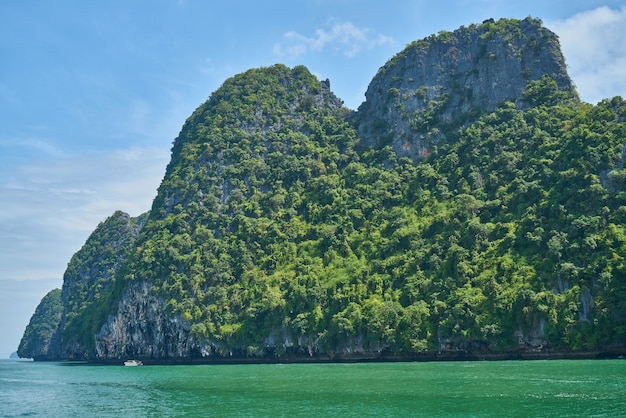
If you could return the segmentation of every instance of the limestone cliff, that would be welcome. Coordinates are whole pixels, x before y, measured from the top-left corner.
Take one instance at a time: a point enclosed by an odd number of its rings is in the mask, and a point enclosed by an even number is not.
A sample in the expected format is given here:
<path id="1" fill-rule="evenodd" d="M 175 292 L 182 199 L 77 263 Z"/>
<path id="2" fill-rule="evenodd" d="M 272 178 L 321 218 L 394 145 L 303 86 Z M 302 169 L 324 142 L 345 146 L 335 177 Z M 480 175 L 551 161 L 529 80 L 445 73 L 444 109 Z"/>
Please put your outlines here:
<path id="1" fill-rule="evenodd" d="M 95 358 L 102 359 L 141 358 L 162 359 L 190 358 L 192 353 L 190 330 L 190 324 L 177 315 L 168 316 L 166 306 L 163 300 L 150 291 L 150 285 L 145 282 L 130 283 L 124 291 L 114 314 L 108 317 L 107 321 L 95 336 Z"/>
<path id="2" fill-rule="evenodd" d="M 20 357 L 25 358 L 46 359 L 50 348 L 52 337 L 58 328 L 61 321 L 63 311 L 63 307 L 61 301 L 61 289 L 54 289 L 45 295 L 37 307 L 28 324 L 19 345 L 17 353 Z"/>
<path id="3" fill-rule="evenodd" d="M 65 272 L 62 289 L 50 293 L 41 302 L 24 335 L 19 352 L 19 356 L 50 360 L 72 358 L 82 359 L 92 342 L 76 338 L 84 328 L 89 328 L 92 316 L 92 304 L 108 291 L 114 282 L 114 275 L 124 261 L 146 219 L 145 215 L 138 218 L 132 218 L 123 212 L 117 210 L 114 214 L 98 225 L 82 247 L 71 259 Z M 40 329 L 45 326 L 48 333 L 45 338 L 27 330 Z M 58 299 L 58 304 L 50 304 Z M 41 315 L 37 312 L 48 312 Z"/>
<path id="4" fill-rule="evenodd" d="M 283 198 L 290 183 L 311 175 L 311 168 L 299 166 L 293 154 L 302 153 L 308 160 L 311 149 L 307 148 L 308 136 L 315 136 L 314 129 L 326 128 L 318 122 L 323 116 L 347 126 L 341 116 L 348 111 L 332 92 L 328 81 L 319 81 L 303 66 L 290 69 L 283 65 L 250 70 L 229 79 L 187 120 L 173 146 L 172 159 L 154 202 L 149 221 L 137 244 L 136 255 L 124 266 L 131 283 L 124 290 L 115 314 L 109 317 L 97 334 L 96 351 L 99 358 L 120 358 L 130 356 L 163 360 L 226 353 L 233 351 L 245 352 L 249 343 L 224 341 L 224 337 L 207 334 L 209 320 L 191 327 L 192 323 L 208 313 L 196 305 L 201 300 L 217 299 L 220 312 L 226 307 L 233 314 L 235 302 L 225 300 L 222 287 L 228 282 L 232 283 L 244 267 L 233 267 L 242 262 L 250 264 L 251 260 L 243 259 L 211 266 L 209 259 L 222 260 L 232 257 L 216 238 L 226 239 L 238 226 L 237 221 L 249 210 L 243 207 L 255 203 L 261 212 L 258 199 L 265 200 L 276 194 Z M 275 174 L 278 165 L 293 172 L 288 176 Z M 195 253 L 197 267 L 190 266 L 190 253 Z M 168 288 L 168 297 L 152 288 Z"/>
<path id="5" fill-rule="evenodd" d="M 115 361 L 132 357 L 154 362 L 219 361 L 226 359 L 323 359 L 455 354 L 465 352 L 495 355 L 551 349 L 578 350 L 622 346 L 626 331 L 622 300 L 626 299 L 625 266 L 619 254 L 626 252 L 626 207 L 623 194 L 615 193 L 622 180 L 626 103 L 618 97 L 596 107 L 580 104 L 564 65 L 556 36 L 534 19 L 490 21 L 416 41 L 382 67 L 369 86 L 365 101 L 356 113 L 344 108 L 327 81 L 320 81 L 303 66 L 289 68 L 281 64 L 247 71 L 225 81 L 186 121 L 172 147 L 172 157 L 149 214 L 136 219 L 119 212 L 100 225 L 68 265 L 61 296 L 62 310 L 53 333 L 33 342 L 41 360 L 58 358 Z M 617 187 L 603 187 L 599 173 L 607 173 Z"/>
<path id="6" fill-rule="evenodd" d="M 399 156 L 427 157 L 452 129 L 475 120 L 481 114 L 494 110 L 505 101 L 514 102 L 519 109 L 527 108 L 523 93 L 528 83 L 546 76 L 556 81 L 559 89 L 567 93 L 572 100 L 578 100 L 573 84 L 567 73 L 564 57 L 561 53 L 557 36 L 542 25 L 540 20 L 528 18 L 521 21 L 503 19 L 497 22 L 491 20 L 450 32 L 443 32 L 412 43 L 381 67 L 367 89 L 366 100 L 358 109 L 359 133 L 368 146 L 392 145 Z"/>

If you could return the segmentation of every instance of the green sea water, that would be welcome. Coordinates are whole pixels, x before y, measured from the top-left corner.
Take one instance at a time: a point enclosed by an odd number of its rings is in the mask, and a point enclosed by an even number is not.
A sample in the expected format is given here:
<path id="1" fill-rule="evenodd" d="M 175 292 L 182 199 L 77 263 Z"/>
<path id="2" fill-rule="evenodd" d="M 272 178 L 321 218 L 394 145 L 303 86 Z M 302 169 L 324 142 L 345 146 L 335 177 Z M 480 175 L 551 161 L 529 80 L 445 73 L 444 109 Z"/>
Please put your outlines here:
<path id="1" fill-rule="evenodd" d="M 609 417 L 626 416 L 626 360 L 544 361 L 309 364 L 161 366 L 134 367 L 77 365 L 15 361 L 0 361 L 0 416 L 5 417 L 347 417 L 413 417 L 417 416 L 470 417 Z"/>

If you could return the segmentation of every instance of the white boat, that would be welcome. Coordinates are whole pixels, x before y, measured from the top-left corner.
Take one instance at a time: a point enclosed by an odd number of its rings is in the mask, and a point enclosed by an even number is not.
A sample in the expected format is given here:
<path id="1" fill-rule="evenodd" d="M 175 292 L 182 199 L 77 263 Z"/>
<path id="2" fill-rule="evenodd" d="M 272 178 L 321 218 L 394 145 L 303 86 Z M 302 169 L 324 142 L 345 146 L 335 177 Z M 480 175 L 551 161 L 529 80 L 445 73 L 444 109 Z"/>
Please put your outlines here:
<path id="1" fill-rule="evenodd" d="M 126 366 L 142 366 L 143 364 L 143 362 L 139 360 L 128 360 L 124 362 L 125 367 Z"/>

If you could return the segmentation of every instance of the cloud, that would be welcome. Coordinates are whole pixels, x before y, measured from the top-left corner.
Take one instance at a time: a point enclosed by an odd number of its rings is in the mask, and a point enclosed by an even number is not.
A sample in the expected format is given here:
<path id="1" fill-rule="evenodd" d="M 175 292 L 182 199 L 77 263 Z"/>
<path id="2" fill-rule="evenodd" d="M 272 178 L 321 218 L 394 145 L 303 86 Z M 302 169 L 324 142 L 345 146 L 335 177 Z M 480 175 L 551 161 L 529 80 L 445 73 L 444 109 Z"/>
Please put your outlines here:
<path id="1" fill-rule="evenodd" d="M 0 150 L 2 150 L 2 155 L 6 157 L 6 156 L 11 154 L 16 155 L 23 155 L 26 153 L 30 153 L 30 151 L 34 151 L 36 155 L 42 155 L 52 157 L 63 157 L 65 154 L 62 149 L 53 144 L 53 142 L 47 139 L 32 137 L 26 137 L 20 138 L 14 137 L 12 138 L 0 139 Z"/>
<path id="2" fill-rule="evenodd" d="M 584 101 L 592 103 L 619 95 L 626 98 L 626 44 L 623 30 L 626 26 L 626 5 L 620 9 L 612 9 L 608 7 L 602 7 L 580 13 L 562 21 L 545 22 L 547 26 L 558 34 L 570 75 L 576 84 L 579 93 Z"/>
<path id="3" fill-rule="evenodd" d="M 365 29 L 359 28 L 350 22 L 342 22 L 330 19 L 324 27 L 316 29 L 314 36 L 306 36 L 293 31 L 285 33 L 283 41 L 274 45 L 274 54 L 282 58 L 288 57 L 295 58 L 306 53 L 313 52 L 319 52 L 331 48 L 349 58 L 354 56 L 364 49 L 370 49 L 380 45 L 392 43 L 392 38 L 381 34 L 370 34 L 369 29 Z"/>
<path id="4" fill-rule="evenodd" d="M 7 358 L 12 352 L 17 350 L 19 343 L 29 319 L 42 298 L 49 291 L 62 285 L 60 279 L 43 279 L 39 280 L 26 281 L 8 280 L 0 280 L 0 328 L 2 331 L 2 338 L 0 341 L 0 359 Z"/>
<path id="5" fill-rule="evenodd" d="M 169 152 L 159 148 L 133 148 L 37 161 L 0 168 L 0 199 L 3 203 L 3 209 L 0 213 L 0 280 L 12 279 L 25 280 L 56 277 L 60 279 L 72 255 L 79 250 L 89 235 L 100 222 L 117 210 L 123 210 L 134 216 L 149 210 L 169 158 Z"/>

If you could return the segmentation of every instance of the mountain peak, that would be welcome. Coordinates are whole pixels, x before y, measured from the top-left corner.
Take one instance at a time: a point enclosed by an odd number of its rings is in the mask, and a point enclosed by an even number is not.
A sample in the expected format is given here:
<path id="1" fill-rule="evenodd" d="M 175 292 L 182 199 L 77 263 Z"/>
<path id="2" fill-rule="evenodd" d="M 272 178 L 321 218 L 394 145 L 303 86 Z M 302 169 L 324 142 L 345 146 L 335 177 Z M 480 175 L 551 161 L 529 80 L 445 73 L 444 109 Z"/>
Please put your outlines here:
<path id="1" fill-rule="evenodd" d="M 522 20 L 512 19 L 486 20 L 482 24 L 459 28 L 453 32 L 443 31 L 412 43 L 381 67 L 367 89 L 365 101 L 358 110 L 359 133 L 370 147 L 390 143 L 398 154 L 416 157 L 427 155 L 434 144 L 445 138 L 446 131 L 475 120 L 482 113 L 492 111 L 505 101 L 510 101 L 523 110 L 533 105 L 524 101 L 523 93 L 529 83 L 549 76 L 570 100 L 579 101 L 573 83 L 567 74 L 565 62 L 556 34 L 543 27 L 541 20 L 528 18 Z"/>
<path id="2" fill-rule="evenodd" d="M 329 87 L 302 66 L 291 68 L 282 65 L 253 69 L 230 78 L 188 118 L 173 146 L 172 158 L 149 213 L 134 220 L 120 211 L 99 226 L 68 265 L 62 290 L 47 296 L 28 327 L 18 353 L 38 359 L 82 359 L 119 362 L 124 357 L 156 362 L 306 361 L 340 359 L 458 359 L 461 353 L 489 358 L 550 355 L 560 349 L 568 356 L 584 350 L 626 350 L 624 301 L 626 268 L 618 254 L 626 254 L 624 142 L 626 103 L 619 97 L 594 106 L 581 104 L 566 70 L 556 35 L 532 19 L 489 21 L 415 41 L 382 67 L 368 88 L 367 99 L 356 113 L 345 108 Z"/>

